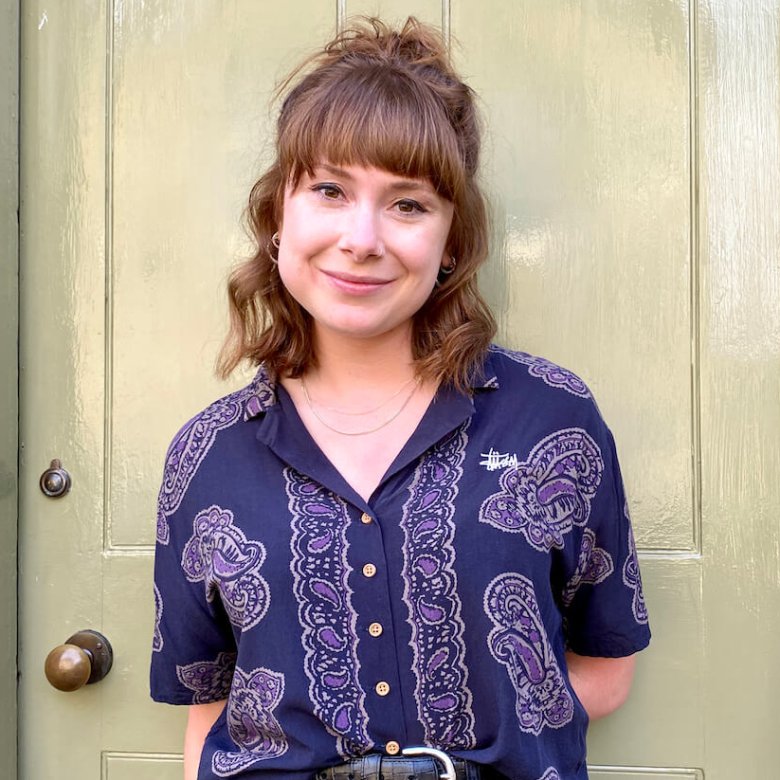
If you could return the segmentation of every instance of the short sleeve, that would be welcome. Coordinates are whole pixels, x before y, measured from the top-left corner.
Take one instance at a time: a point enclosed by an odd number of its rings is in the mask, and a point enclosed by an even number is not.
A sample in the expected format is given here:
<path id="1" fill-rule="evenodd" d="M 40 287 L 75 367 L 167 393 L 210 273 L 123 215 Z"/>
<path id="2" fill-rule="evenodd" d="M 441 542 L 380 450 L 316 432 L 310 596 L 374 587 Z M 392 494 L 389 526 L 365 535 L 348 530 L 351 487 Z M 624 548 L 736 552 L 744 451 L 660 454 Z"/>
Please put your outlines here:
<path id="1" fill-rule="evenodd" d="M 566 579 L 560 598 L 563 611 L 567 646 L 574 652 L 585 656 L 623 657 L 643 649 L 650 641 L 650 632 L 633 534 L 614 441 L 611 433 L 598 415 L 591 438 L 594 448 L 593 473 L 589 475 L 593 492 L 587 522 L 572 535 L 572 545 L 566 552 Z"/>
<path id="2" fill-rule="evenodd" d="M 159 534 L 159 518 L 154 570 L 155 621 L 150 676 L 151 695 L 154 700 L 174 704 L 201 704 L 226 699 L 229 692 L 236 660 L 236 645 L 232 626 L 223 606 L 218 589 L 202 566 L 198 566 L 198 519 L 201 514 L 184 500 L 177 510 L 164 518 L 165 534 Z"/>

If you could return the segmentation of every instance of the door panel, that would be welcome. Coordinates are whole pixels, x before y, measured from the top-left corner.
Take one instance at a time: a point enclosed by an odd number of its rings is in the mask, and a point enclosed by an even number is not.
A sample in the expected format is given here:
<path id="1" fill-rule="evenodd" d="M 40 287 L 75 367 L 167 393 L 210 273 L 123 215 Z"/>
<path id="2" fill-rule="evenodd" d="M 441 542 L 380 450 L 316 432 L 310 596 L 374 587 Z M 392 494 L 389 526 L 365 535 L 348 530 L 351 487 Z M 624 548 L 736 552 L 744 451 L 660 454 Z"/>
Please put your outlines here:
<path id="1" fill-rule="evenodd" d="M 777 159 L 776 92 L 761 86 L 778 83 L 777 30 L 780 0 L 741 3 L 670 0 L 430 2 L 301 0 L 288 6 L 235 0 L 182 1 L 92 0 L 54 6 L 31 0 L 22 5 L 22 277 L 21 281 L 20 776 L 23 780 L 178 778 L 184 711 L 150 703 L 146 680 L 152 628 L 151 572 L 156 492 L 166 445 L 180 424 L 228 387 L 211 376 L 226 317 L 224 282 L 230 264 L 248 250 L 238 222 L 250 186 L 268 158 L 272 90 L 278 78 L 354 13 L 379 13 L 393 21 L 411 13 L 453 32 L 459 66 L 483 99 L 487 119 L 484 173 L 494 207 L 494 252 L 483 280 L 499 315 L 503 342 L 559 360 L 590 383 L 617 438 L 640 549 L 654 641 L 640 662 L 635 692 L 620 714 L 592 726 L 588 750 L 595 780 L 760 778 L 774 750 L 770 714 L 777 689 L 780 488 L 769 476 L 780 471 L 780 305 L 778 192 Z M 107 680 L 71 695 L 48 687 L 41 671 L 47 651 L 82 627 L 100 629 L 114 643 L 116 665 Z M 71 473 L 74 489 L 59 502 L 43 498 L 36 485 L 40 474 L 56 456 Z"/>
<path id="2" fill-rule="evenodd" d="M 584 373 L 616 433 L 640 546 L 646 549 L 694 551 L 699 546 L 692 473 L 691 338 L 692 327 L 690 115 L 690 23 L 687 0 L 634 0 L 591 4 L 568 0 L 552 3 L 494 3 L 489 14 L 474 3 L 453 3 L 452 34 L 463 43 L 464 64 L 490 115 L 485 179 L 494 191 L 496 236 L 492 277 L 506 280 L 500 323 L 508 341 Z"/>
<path id="3" fill-rule="evenodd" d="M 107 261 L 111 269 L 108 294 L 112 307 L 113 338 L 109 341 L 112 388 L 111 418 L 110 547 L 123 549 L 154 544 L 152 484 L 160 477 L 160 458 L 178 425 L 226 390 L 209 373 L 224 332 L 226 300 L 223 290 L 229 264 L 247 249 L 238 223 L 248 192 L 268 156 L 271 121 L 269 106 L 273 88 L 291 64 L 336 29 L 332 3 L 311 0 L 296 3 L 295 15 L 265 3 L 237 2 L 117 4 L 111 31 L 112 75 L 108 154 L 111 161 L 108 208 L 113 220 Z"/>

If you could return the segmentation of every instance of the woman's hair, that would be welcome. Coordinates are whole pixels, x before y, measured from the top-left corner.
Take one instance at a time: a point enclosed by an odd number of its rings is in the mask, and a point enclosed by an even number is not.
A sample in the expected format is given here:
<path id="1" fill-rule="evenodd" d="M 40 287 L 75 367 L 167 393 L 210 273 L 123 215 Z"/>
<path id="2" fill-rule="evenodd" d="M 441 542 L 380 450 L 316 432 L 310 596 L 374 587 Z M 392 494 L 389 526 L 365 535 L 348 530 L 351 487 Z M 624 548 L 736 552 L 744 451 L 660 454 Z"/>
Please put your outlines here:
<path id="1" fill-rule="evenodd" d="M 281 222 L 285 186 L 296 186 L 304 173 L 311 174 L 319 163 L 375 167 L 402 176 L 427 179 L 441 196 L 454 203 L 454 214 L 446 250 L 457 261 L 453 273 L 441 276 L 430 297 L 413 318 L 413 355 L 418 375 L 466 389 L 478 370 L 495 329 L 495 322 L 477 287 L 477 271 L 488 255 L 488 226 L 486 204 L 477 182 L 480 135 L 474 92 L 455 74 L 439 32 L 410 17 L 398 32 L 377 19 L 360 20 L 296 69 L 278 90 L 286 94 L 277 123 L 276 160 L 251 190 L 246 215 L 255 248 L 254 255 L 235 268 L 228 283 L 231 325 L 217 365 L 220 376 L 227 376 L 244 358 L 257 365 L 263 362 L 274 376 L 299 376 L 316 364 L 311 317 L 285 289 L 273 259 L 272 237 Z"/>

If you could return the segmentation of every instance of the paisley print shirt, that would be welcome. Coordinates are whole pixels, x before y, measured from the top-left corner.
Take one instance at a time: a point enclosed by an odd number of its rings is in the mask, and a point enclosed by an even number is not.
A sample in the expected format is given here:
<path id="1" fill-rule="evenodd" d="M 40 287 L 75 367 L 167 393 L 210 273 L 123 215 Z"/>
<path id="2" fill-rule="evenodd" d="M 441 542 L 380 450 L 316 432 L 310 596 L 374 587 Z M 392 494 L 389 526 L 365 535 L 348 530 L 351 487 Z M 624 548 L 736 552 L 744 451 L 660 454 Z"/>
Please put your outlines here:
<path id="1" fill-rule="evenodd" d="M 158 506 L 154 596 L 156 611 L 151 673 L 152 697 L 176 705 L 228 700 L 227 707 L 207 737 L 198 777 L 310 780 L 316 770 L 371 751 L 384 751 L 389 744 L 434 746 L 493 768 L 512 780 L 584 780 L 587 717 L 569 682 L 564 650 L 586 655 L 620 658 L 649 643 L 648 617 L 613 439 L 585 385 L 577 376 L 541 358 L 492 347 L 470 396 L 442 388 L 368 503 L 359 497 L 312 442 L 283 387 L 272 384 L 262 367 L 251 385 L 214 403 L 180 430 L 168 451 Z"/>

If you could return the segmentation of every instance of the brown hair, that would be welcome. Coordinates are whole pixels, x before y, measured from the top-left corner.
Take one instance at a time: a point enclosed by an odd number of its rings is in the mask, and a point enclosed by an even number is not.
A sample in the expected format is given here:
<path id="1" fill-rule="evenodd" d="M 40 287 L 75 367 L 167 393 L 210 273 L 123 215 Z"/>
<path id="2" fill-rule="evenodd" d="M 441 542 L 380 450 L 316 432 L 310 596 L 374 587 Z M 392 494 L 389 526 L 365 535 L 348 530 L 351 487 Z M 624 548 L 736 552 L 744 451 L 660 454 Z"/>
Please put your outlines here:
<path id="1" fill-rule="evenodd" d="M 338 165 L 359 165 L 379 168 L 402 176 L 428 179 L 440 195 L 454 203 L 454 215 L 446 249 L 457 261 L 454 272 L 442 278 L 414 318 L 412 348 L 418 375 L 467 389 L 495 332 L 495 322 L 477 287 L 477 271 L 488 255 L 488 229 L 486 204 L 476 180 L 480 142 L 479 123 L 473 91 L 461 81 L 452 68 L 440 33 L 410 17 L 398 32 L 376 19 L 362 19 L 297 68 L 278 90 L 288 91 L 277 122 L 276 160 L 251 190 L 246 216 L 256 253 L 231 272 L 228 289 L 232 324 L 218 361 L 219 374 L 226 377 L 243 359 L 266 366 L 276 376 L 299 376 L 316 363 L 311 332 L 311 317 L 285 289 L 271 256 L 271 238 L 281 221 L 284 190 L 323 161 Z"/>

